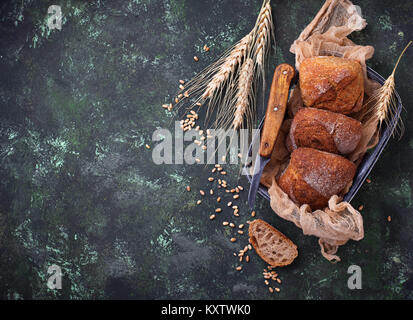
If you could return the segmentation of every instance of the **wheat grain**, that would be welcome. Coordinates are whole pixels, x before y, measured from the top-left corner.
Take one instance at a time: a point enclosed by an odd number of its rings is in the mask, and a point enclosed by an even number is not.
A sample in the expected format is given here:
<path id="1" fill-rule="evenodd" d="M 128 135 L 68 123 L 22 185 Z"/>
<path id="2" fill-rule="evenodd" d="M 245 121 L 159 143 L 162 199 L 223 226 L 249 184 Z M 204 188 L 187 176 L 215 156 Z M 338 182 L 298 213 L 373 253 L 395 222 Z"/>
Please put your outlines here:
<path id="1" fill-rule="evenodd" d="M 245 115 L 250 102 L 250 97 L 252 93 L 252 85 L 254 73 L 254 63 L 252 59 L 248 58 L 244 63 L 241 68 L 238 87 L 236 107 L 233 123 L 233 128 L 236 129 L 240 128 L 242 126 Z"/>

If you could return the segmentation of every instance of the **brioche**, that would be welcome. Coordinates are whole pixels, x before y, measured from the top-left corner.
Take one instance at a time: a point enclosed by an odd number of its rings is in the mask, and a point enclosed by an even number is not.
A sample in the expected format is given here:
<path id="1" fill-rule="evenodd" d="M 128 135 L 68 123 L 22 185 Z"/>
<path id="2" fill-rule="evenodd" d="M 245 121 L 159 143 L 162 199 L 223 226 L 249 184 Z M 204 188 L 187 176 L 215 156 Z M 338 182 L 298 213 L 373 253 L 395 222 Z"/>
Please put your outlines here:
<path id="1" fill-rule="evenodd" d="M 352 118 L 325 110 L 310 108 L 303 108 L 297 112 L 292 122 L 286 145 L 290 152 L 300 147 L 305 147 L 312 148 L 332 153 L 345 155 L 354 151 L 360 141 L 362 132 L 362 123 Z"/>
<path id="2" fill-rule="evenodd" d="M 289 197 L 293 201 L 300 205 L 308 204 L 312 210 L 322 209 L 326 207 L 331 196 L 340 194 L 344 189 L 353 179 L 356 172 L 356 165 L 352 162 L 341 156 L 310 148 L 298 148 L 292 152 L 290 161 L 287 167 L 280 177 L 278 183 L 280 187 Z"/>
<path id="3" fill-rule="evenodd" d="M 300 72 L 299 81 L 303 102 L 305 106 L 328 110 L 343 114 L 350 114 L 360 111 L 363 103 L 364 93 L 364 79 L 361 66 L 359 61 L 331 56 L 318 56 L 304 59 L 300 66 Z"/>
<path id="4" fill-rule="evenodd" d="M 273 267 L 285 266 L 291 264 L 298 255 L 297 246 L 289 239 L 286 236 L 263 220 L 258 219 L 253 221 L 249 224 L 249 238 L 250 242 L 259 256 L 268 264 Z"/>

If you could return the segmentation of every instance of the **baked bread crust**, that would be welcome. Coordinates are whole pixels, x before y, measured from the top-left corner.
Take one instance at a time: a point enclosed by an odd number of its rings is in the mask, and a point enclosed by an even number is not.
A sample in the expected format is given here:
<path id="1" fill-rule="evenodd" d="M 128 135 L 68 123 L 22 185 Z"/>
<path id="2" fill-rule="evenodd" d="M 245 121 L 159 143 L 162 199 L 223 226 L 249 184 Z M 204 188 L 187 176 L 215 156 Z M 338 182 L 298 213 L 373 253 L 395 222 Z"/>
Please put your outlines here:
<path id="1" fill-rule="evenodd" d="M 306 147 L 337 154 L 341 154 L 345 155 L 354 151 L 360 141 L 362 134 L 362 126 L 361 122 L 347 116 L 329 111 L 312 108 L 303 108 L 297 112 L 292 122 L 289 134 L 290 141 L 286 142 L 290 152 L 300 147 Z"/>
<path id="2" fill-rule="evenodd" d="M 343 114 L 350 114 L 360 111 L 363 103 L 364 93 L 364 79 L 361 66 L 359 61 L 331 56 L 318 56 L 304 59 L 300 65 L 300 72 L 299 79 L 302 98 L 305 106 L 328 110 Z"/>
<path id="3" fill-rule="evenodd" d="M 285 266 L 291 264 L 298 255 L 298 250 L 296 245 L 287 237 L 268 223 L 260 219 L 256 219 L 249 224 L 249 240 L 257 253 L 269 266 L 276 267 Z"/>
<path id="4" fill-rule="evenodd" d="M 356 165 L 352 162 L 341 156 L 310 148 L 298 148 L 292 152 L 290 162 L 288 166 L 279 179 L 278 183 L 281 189 L 295 202 L 300 205 L 308 204 L 312 210 L 322 209 L 326 207 L 331 196 L 340 194 L 353 179 L 356 172 Z"/>

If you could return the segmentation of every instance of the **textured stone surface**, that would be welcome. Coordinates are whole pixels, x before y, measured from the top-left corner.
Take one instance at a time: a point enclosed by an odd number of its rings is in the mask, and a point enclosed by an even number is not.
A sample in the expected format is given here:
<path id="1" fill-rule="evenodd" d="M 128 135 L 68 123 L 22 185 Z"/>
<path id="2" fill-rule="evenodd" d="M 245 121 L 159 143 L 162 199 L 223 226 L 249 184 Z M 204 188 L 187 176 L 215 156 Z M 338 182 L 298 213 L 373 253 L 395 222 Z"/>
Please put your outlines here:
<path id="1" fill-rule="evenodd" d="M 413 298 L 413 215 L 412 204 L 413 114 L 410 109 L 413 102 L 411 69 L 413 53 L 408 51 L 396 75 L 397 88 L 407 109 L 403 116 L 406 131 L 401 141 L 391 140 L 370 176 L 373 183 L 364 185 L 353 202 L 354 206 L 364 205 L 365 240 L 349 243 L 340 249 L 341 263 L 332 264 L 321 258 L 316 238 L 303 236 L 295 226 L 277 217 L 263 199 L 257 200 L 257 216 L 275 225 L 299 246 L 299 256 L 292 266 L 277 270 L 283 282 L 279 294 L 268 295 L 261 273 L 265 265 L 254 253 L 242 272 L 234 271 L 238 261 L 232 254 L 248 242 L 245 235 L 235 244 L 229 243 L 230 233 L 221 226 L 222 217 L 211 223 L 208 218 L 216 204 L 212 197 L 207 197 L 200 206 L 196 206 L 199 188 L 207 189 L 208 168 L 203 166 L 173 165 L 156 166 L 145 144 L 150 144 L 153 131 L 157 128 L 172 128 L 172 115 L 160 107 L 175 94 L 178 79 L 187 79 L 214 60 L 229 46 L 248 32 L 253 25 L 260 6 L 260 1 L 230 0 L 36 1 L 1 1 L 0 11 L 0 299 L 106 298 L 161 299 L 167 298 L 216 299 L 329 299 Z M 351 37 L 356 42 L 375 46 L 376 52 L 369 65 L 384 76 L 389 75 L 400 51 L 413 36 L 413 3 L 409 1 L 369 1 L 358 2 L 368 23 L 367 29 Z M 293 63 L 294 58 L 289 52 L 289 46 L 322 5 L 323 1 L 280 1 L 272 3 L 276 27 L 277 49 L 271 59 L 270 68 L 281 62 Z M 53 4 L 61 5 L 64 17 L 61 31 L 47 29 L 47 7 Z M 47 289 L 47 267 L 53 264 L 61 265 L 63 272 L 63 290 Z M 363 289 L 352 291 L 347 288 L 347 267 L 358 264 L 363 270 Z M 241 217 L 237 221 L 248 220 L 245 190 L 239 201 Z M 235 183 L 238 166 L 228 167 L 230 183 Z M 208 54 L 201 50 L 206 42 L 212 48 Z M 189 193 L 183 190 L 189 183 L 194 191 Z M 247 188 L 247 179 L 241 178 L 239 183 Z M 197 64 L 192 60 L 195 54 L 201 59 Z M 230 212 L 226 211 L 220 215 L 230 217 Z"/>

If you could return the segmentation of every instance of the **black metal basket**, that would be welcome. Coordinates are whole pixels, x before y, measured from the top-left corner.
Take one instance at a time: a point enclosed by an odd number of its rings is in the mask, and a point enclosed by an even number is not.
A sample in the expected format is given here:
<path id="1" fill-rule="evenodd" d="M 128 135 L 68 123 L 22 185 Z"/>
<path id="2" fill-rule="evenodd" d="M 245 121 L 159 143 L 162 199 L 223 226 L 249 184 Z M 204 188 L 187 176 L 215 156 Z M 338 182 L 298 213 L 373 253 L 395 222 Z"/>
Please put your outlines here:
<path id="1" fill-rule="evenodd" d="M 383 124 L 379 141 L 375 148 L 369 151 L 364 157 L 358 168 L 351 188 L 348 193 L 344 196 L 343 200 L 350 203 L 368 176 L 388 142 L 394 131 L 401 115 L 402 108 L 402 103 L 400 97 L 395 90 L 395 95 L 397 102 L 397 109 L 387 125 Z M 374 80 L 383 85 L 385 81 L 385 79 L 371 68 L 367 67 L 367 74 L 370 79 Z M 266 199 L 270 201 L 270 196 L 266 187 L 260 184 L 257 192 Z M 248 156 L 252 158 L 252 147 L 255 143 L 259 143 L 259 136 L 258 134 L 254 137 L 249 149 Z M 250 166 L 247 165 L 243 168 L 250 184 L 252 180 L 249 170 Z M 259 129 L 262 129 L 264 118 L 259 125 Z"/>

